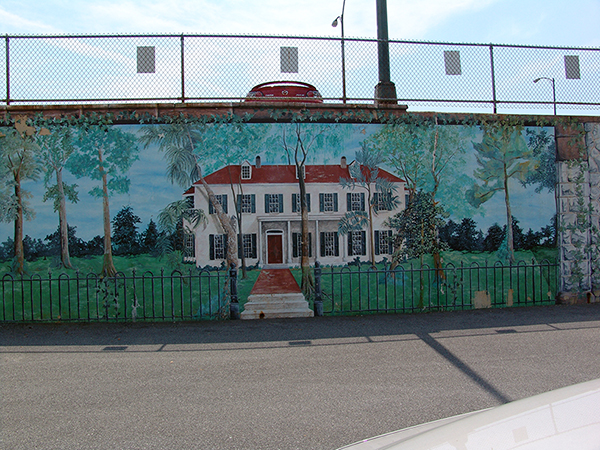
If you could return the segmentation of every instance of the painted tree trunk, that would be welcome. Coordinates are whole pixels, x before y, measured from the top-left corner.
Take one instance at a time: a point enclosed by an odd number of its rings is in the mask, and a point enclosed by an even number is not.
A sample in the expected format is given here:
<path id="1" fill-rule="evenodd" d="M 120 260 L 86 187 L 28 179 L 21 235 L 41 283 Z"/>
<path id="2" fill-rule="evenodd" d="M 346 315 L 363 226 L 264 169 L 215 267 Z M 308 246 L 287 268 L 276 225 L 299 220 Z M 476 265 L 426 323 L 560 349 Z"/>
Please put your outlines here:
<path id="1" fill-rule="evenodd" d="M 237 245 L 236 232 L 232 222 L 229 217 L 224 212 L 222 207 L 216 197 L 213 191 L 205 180 L 201 173 L 199 179 L 205 189 L 217 215 L 219 221 L 227 237 L 227 254 L 226 252 L 227 266 L 230 267 L 232 263 L 237 266 Z"/>
<path id="2" fill-rule="evenodd" d="M 59 226 L 60 234 L 61 256 L 61 263 L 63 268 L 72 268 L 72 265 L 70 261 L 68 234 L 68 227 L 66 215 L 66 204 L 62 176 L 62 169 L 56 169 L 56 175 L 59 199 Z"/>
<path id="3" fill-rule="evenodd" d="M 302 274 L 301 289 L 305 296 L 310 296 L 310 294 L 314 289 L 314 279 L 312 271 L 310 269 L 309 252 L 308 209 L 306 202 L 306 184 L 303 176 L 299 176 L 300 201 L 301 215 L 301 234 L 302 238 L 301 255 L 301 268 Z M 303 164 L 302 167 L 298 167 L 298 173 L 302 175 L 304 168 Z"/>
<path id="4" fill-rule="evenodd" d="M 369 211 L 369 231 L 370 251 L 370 255 L 371 267 L 375 270 L 375 251 L 374 238 L 373 215 L 373 210 L 374 206 L 372 205 L 370 191 L 369 194 L 368 205 Z"/>
<path id="5" fill-rule="evenodd" d="M 507 221 L 507 248 L 509 259 L 509 261 L 512 265 L 515 261 L 514 250 L 512 219 L 512 214 L 509 195 L 508 184 L 508 177 L 506 173 L 506 167 L 505 169 L 504 186 L 505 198 Z"/>
<path id="6" fill-rule="evenodd" d="M 14 226 L 14 251 L 15 265 L 14 269 L 16 273 L 20 275 L 24 274 L 24 258 L 23 235 L 23 207 L 21 189 L 21 181 L 18 172 L 15 176 L 15 185 L 14 187 L 15 197 L 17 201 L 17 208 Z"/>
<path id="7" fill-rule="evenodd" d="M 104 251 L 103 264 L 101 272 L 101 277 L 114 277 L 116 274 L 116 270 L 112 256 L 111 233 L 110 219 L 109 202 L 107 178 L 107 175 L 103 167 L 102 149 L 98 149 L 99 157 L 99 170 L 102 174 L 103 204 L 103 216 L 104 238 Z"/>

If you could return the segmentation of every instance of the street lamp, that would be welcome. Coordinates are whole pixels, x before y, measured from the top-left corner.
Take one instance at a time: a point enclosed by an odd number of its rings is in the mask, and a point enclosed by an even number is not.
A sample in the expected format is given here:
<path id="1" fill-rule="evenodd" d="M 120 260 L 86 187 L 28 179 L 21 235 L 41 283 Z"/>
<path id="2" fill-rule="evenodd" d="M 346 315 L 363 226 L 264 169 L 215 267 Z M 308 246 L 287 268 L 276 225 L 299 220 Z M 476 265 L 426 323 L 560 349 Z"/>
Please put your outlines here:
<path id="1" fill-rule="evenodd" d="M 535 83 L 539 82 L 541 80 L 548 80 L 552 82 L 553 99 L 554 115 L 558 114 L 557 113 L 556 108 L 556 99 L 555 82 L 555 78 L 541 77 L 534 80 L 532 81 Z"/>
<path id="2" fill-rule="evenodd" d="M 338 18 L 341 25 L 341 41 L 342 63 L 342 79 L 343 99 L 343 103 L 346 103 L 346 86 L 345 63 L 345 53 L 344 30 L 344 18 L 345 0 L 343 2 L 342 13 L 331 23 L 332 27 L 337 27 L 338 23 Z"/>

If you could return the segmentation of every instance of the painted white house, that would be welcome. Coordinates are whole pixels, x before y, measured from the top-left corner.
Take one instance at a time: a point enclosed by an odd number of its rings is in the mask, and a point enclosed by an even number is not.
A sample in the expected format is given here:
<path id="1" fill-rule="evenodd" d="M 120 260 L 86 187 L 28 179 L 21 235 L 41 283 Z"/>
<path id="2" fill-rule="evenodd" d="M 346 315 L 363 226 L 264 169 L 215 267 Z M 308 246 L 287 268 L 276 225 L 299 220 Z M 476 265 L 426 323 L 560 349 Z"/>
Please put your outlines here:
<path id="1" fill-rule="evenodd" d="M 247 265 L 272 266 L 299 266 L 301 256 L 301 224 L 298 180 L 295 165 L 262 165 L 258 156 L 254 165 L 246 161 L 240 165 L 230 165 L 204 177 L 219 200 L 228 216 L 234 216 L 236 204 L 240 206 L 242 213 L 242 234 L 238 238 L 238 255 L 244 250 Z M 352 190 L 342 188 L 340 178 L 350 179 L 349 166 L 343 156 L 339 165 L 305 165 L 305 176 L 309 223 L 309 257 L 312 264 L 316 259 L 323 264 L 343 265 L 356 259 L 367 261 L 370 255 L 368 230 L 356 231 L 343 235 L 338 232 L 338 221 L 349 211 L 366 210 L 368 201 L 367 191 L 358 187 Z M 183 194 L 191 206 L 204 211 L 209 218 L 206 226 L 200 225 L 191 233 L 186 234 L 186 260 L 200 266 L 219 266 L 225 260 L 227 239 L 202 184 L 199 180 Z M 380 168 L 379 175 L 393 183 L 398 201 L 395 211 L 386 210 L 383 206 L 374 217 L 375 254 L 377 261 L 390 256 L 393 251 L 391 240 L 391 230 L 384 226 L 384 220 L 405 208 L 404 180 Z"/>

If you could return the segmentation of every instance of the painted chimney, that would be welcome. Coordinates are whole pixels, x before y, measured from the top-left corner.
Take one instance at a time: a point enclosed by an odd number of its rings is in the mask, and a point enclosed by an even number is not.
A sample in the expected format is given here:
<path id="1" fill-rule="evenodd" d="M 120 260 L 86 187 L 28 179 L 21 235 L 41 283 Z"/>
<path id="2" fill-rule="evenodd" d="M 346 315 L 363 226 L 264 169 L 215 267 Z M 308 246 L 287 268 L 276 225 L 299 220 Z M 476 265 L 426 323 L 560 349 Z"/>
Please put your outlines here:
<path id="1" fill-rule="evenodd" d="M 261 168 L 261 160 L 260 156 L 256 156 L 256 161 L 255 166 L 257 169 Z"/>
<path id="2" fill-rule="evenodd" d="M 340 164 L 342 169 L 346 169 L 347 167 L 347 161 L 345 156 L 342 156 L 341 158 L 341 162 Z"/>

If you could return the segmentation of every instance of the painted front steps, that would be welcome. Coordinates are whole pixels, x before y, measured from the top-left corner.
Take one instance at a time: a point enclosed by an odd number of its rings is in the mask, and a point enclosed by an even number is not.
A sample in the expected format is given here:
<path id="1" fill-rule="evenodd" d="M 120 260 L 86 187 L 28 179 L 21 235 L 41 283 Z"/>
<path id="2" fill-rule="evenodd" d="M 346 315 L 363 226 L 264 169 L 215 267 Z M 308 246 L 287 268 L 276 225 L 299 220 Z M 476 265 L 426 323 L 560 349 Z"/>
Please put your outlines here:
<path id="1" fill-rule="evenodd" d="M 291 272 L 287 269 L 266 269 L 262 270 L 248 298 L 247 302 L 244 306 L 244 310 L 240 315 L 241 319 L 258 319 L 281 318 L 314 317 L 313 311 L 309 309 L 308 304 Z"/>

